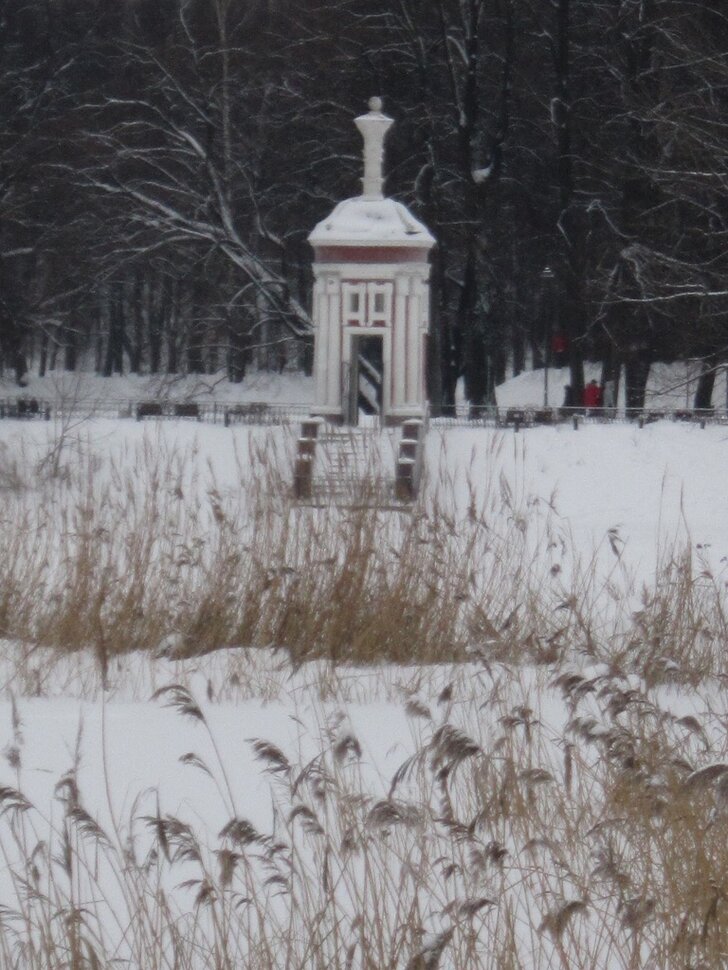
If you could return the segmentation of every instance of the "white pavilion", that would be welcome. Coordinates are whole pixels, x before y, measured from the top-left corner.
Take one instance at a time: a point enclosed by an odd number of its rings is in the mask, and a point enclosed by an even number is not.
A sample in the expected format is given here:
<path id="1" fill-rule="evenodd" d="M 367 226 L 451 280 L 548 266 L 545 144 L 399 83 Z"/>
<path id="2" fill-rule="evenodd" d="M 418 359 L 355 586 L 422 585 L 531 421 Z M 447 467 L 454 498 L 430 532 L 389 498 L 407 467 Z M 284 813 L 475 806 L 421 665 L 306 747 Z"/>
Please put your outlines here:
<path id="1" fill-rule="evenodd" d="M 428 255 L 436 239 L 403 205 L 384 196 L 382 168 L 384 138 L 393 121 L 382 113 L 381 99 L 372 98 L 368 113 L 354 120 L 364 139 L 364 171 L 362 195 L 340 202 L 330 215 L 316 226 L 308 238 L 314 250 L 314 301 L 315 347 L 314 364 L 315 394 L 314 413 L 334 422 L 357 424 L 360 406 L 368 404 L 388 424 L 397 424 L 409 418 L 423 418 L 428 410 L 425 371 L 430 298 Z"/>

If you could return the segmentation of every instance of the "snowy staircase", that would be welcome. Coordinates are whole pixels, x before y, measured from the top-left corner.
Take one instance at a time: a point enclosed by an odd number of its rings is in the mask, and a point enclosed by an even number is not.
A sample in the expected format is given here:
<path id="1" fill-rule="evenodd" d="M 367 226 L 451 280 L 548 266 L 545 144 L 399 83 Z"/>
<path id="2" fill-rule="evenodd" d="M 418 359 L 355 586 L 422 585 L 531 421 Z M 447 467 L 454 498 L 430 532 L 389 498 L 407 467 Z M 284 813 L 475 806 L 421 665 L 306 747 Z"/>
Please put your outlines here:
<path id="1" fill-rule="evenodd" d="M 400 429 L 381 427 L 378 422 L 350 427 L 332 426 L 318 417 L 303 421 L 298 441 L 294 471 L 293 494 L 298 501 L 317 506 L 336 505 L 348 508 L 401 508 L 411 505 L 418 495 L 423 462 L 426 425 L 422 420 L 407 419 Z"/>
<path id="2" fill-rule="evenodd" d="M 375 507 L 392 503 L 394 499 L 394 471 L 392 458 L 385 453 L 392 450 L 382 438 L 386 433 L 359 427 L 342 429 L 329 429 L 320 439 L 312 486 L 312 497 L 325 503 Z"/>
<path id="3" fill-rule="evenodd" d="M 346 482 L 351 476 L 358 463 L 359 453 L 361 449 L 361 442 L 356 440 L 352 430 L 345 433 L 337 432 L 329 432 L 320 440 L 325 452 L 326 468 L 328 476 L 335 481 Z"/>
<path id="4" fill-rule="evenodd" d="M 350 508 L 379 508 L 400 507 L 406 503 L 398 495 L 396 476 L 396 454 L 398 434 L 396 429 L 382 429 L 378 425 L 350 427 L 334 427 L 316 419 L 304 421 L 298 444 L 294 478 L 294 495 L 299 501 L 319 506 L 335 505 Z"/>

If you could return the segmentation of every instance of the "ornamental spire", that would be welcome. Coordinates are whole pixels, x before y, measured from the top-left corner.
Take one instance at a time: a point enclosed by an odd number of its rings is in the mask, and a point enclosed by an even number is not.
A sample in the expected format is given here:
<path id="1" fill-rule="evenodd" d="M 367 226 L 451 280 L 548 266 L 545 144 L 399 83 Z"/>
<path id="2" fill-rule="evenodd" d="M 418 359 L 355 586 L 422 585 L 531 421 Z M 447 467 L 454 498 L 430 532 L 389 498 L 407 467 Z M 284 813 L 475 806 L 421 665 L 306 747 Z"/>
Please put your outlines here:
<path id="1" fill-rule="evenodd" d="M 382 113 L 382 100 L 378 97 L 372 97 L 368 103 L 369 113 L 355 118 L 355 123 L 364 140 L 364 170 L 362 199 L 383 199 L 383 175 L 382 171 L 384 139 L 389 128 L 393 124 L 393 120 Z"/>

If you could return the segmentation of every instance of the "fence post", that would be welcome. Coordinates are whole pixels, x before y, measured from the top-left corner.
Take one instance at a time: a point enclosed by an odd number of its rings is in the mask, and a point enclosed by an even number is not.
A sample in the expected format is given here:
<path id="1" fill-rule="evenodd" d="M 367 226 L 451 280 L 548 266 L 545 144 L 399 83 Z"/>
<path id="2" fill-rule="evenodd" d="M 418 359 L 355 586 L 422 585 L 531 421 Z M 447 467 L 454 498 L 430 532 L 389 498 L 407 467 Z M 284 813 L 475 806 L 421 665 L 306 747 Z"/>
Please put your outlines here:
<path id="1" fill-rule="evenodd" d="M 398 501 L 407 502 L 413 501 L 416 497 L 419 486 L 420 471 L 423 458 L 424 436 L 425 427 L 421 419 L 410 419 L 403 422 L 402 431 L 395 468 L 395 496 Z"/>
<path id="2" fill-rule="evenodd" d="M 302 454 L 296 458 L 294 474 L 294 495 L 296 499 L 301 500 L 310 499 L 312 496 L 312 480 L 313 456 Z"/>
<path id="3" fill-rule="evenodd" d="M 306 439 L 310 439 L 317 440 L 319 431 L 322 422 L 320 418 L 307 418 L 302 421 L 301 428 L 301 438 Z"/>
<path id="4" fill-rule="evenodd" d="M 408 502 L 413 500 L 415 496 L 414 491 L 414 463 L 411 459 L 398 458 L 396 466 L 395 485 L 395 495 L 398 501 Z"/>
<path id="5" fill-rule="evenodd" d="M 299 500 L 311 500 L 313 492 L 313 470 L 320 419 L 311 419 L 302 422 L 301 433 L 297 443 L 297 454 L 294 469 L 294 480 L 293 487 L 294 497 Z"/>

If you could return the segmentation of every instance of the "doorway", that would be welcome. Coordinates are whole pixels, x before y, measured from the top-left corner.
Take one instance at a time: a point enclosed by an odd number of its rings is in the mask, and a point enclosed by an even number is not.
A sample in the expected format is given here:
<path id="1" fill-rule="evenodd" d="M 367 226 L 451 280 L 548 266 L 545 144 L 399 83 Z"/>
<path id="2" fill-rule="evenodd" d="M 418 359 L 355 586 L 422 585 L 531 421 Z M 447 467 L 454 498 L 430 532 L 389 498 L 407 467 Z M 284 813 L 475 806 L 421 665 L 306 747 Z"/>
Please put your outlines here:
<path id="1" fill-rule="evenodd" d="M 351 360 L 349 368 L 349 379 L 347 409 L 347 423 L 354 425 L 359 424 L 359 414 L 383 416 L 383 389 L 384 369 L 383 334 L 358 334 L 351 337 Z"/>

